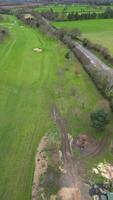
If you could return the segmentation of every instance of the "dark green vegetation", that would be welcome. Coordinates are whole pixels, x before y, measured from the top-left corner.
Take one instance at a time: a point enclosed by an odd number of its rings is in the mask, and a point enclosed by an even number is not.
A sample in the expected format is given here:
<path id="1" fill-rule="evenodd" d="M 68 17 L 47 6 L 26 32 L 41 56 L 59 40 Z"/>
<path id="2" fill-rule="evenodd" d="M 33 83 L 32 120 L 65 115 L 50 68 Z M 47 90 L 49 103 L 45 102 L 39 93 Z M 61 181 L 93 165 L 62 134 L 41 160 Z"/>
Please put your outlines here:
<path id="1" fill-rule="evenodd" d="M 2 22 L 4 26 L 8 28 L 10 32 L 10 38 L 7 38 L 5 42 L 0 44 L 0 162 L 0 200 L 30 200 L 34 166 L 34 159 L 36 150 L 41 137 L 55 126 L 51 118 L 51 112 L 53 105 L 57 105 L 63 117 L 66 118 L 69 131 L 74 137 L 80 133 L 85 133 L 90 134 L 100 140 L 104 135 L 99 134 L 99 132 L 94 130 L 91 126 L 90 121 L 90 113 L 100 108 L 108 109 L 108 104 L 104 98 L 100 94 L 76 58 L 70 53 L 69 59 L 65 58 L 66 53 L 68 50 L 56 40 L 49 38 L 38 30 L 24 25 L 13 16 L 5 16 L 4 22 Z M 103 158 L 109 160 L 111 159 L 111 152 L 106 149 L 101 156 L 96 158 L 98 160 Z M 111 122 L 104 133 L 107 134 L 112 130 L 113 126 Z M 42 48 L 42 52 L 38 53 L 33 51 L 34 47 Z M 94 163 L 90 161 L 90 165 Z M 95 164 L 96 161 L 93 159 Z"/>
<path id="2" fill-rule="evenodd" d="M 0 42 L 2 42 L 6 37 L 7 35 L 8 37 L 8 30 L 2 27 L 0 27 Z"/>
<path id="3" fill-rule="evenodd" d="M 46 198 L 50 199 L 50 196 L 54 194 L 58 194 L 56 193 L 58 192 L 60 188 L 59 183 L 60 173 L 58 168 L 55 167 L 57 166 L 48 166 L 47 172 L 44 174 L 45 175 L 41 177 L 42 180 L 40 182 L 40 186 L 44 188 L 45 188 L 45 190 Z"/>
<path id="4" fill-rule="evenodd" d="M 92 113 L 91 113 L 90 117 L 92 122 L 92 127 L 93 127 L 98 130 L 104 130 L 105 126 L 109 123 L 109 114 L 103 110 L 100 110 L 96 111 Z"/>
<path id="5" fill-rule="evenodd" d="M 2 42 L 6 37 L 7 35 L 8 37 L 8 30 L 2 26 L 0 26 L 0 42 Z M 0 16 L 0 22 L 4 21 L 3 20 L 3 18 L 1 14 Z"/>

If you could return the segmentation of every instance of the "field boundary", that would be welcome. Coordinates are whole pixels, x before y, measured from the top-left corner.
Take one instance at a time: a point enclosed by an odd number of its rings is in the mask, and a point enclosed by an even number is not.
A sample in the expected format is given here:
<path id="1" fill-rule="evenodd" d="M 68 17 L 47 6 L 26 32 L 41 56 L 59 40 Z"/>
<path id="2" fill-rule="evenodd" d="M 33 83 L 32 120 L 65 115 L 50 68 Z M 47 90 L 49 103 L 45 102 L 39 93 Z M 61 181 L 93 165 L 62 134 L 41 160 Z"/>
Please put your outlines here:
<path id="1" fill-rule="evenodd" d="M 92 53 L 87 49 L 77 42 L 71 38 L 71 37 L 64 33 L 60 32 L 60 30 L 50 24 L 49 21 L 40 15 L 39 14 L 37 18 L 34 14 L 34 25 L 39 27 L 42 31 L 51 36 L 56 37 L 62 41 L 74 54 L 79 60 L 82 64 L 84 68 L 91 78 L 94 83 L 95 83 L 96 87 L 100 90 L 104 97 L 106 97 L 109 101 L 112 109 L 113 111 L 113 69 L 112 69 L 102 62 L 97 56 Z M 23 15 L 22 15 L 18 17 L 23 20 L 26 23 L 31 25 L 31 21 L 27 20 L 27 22 L 23 17 Z"/>

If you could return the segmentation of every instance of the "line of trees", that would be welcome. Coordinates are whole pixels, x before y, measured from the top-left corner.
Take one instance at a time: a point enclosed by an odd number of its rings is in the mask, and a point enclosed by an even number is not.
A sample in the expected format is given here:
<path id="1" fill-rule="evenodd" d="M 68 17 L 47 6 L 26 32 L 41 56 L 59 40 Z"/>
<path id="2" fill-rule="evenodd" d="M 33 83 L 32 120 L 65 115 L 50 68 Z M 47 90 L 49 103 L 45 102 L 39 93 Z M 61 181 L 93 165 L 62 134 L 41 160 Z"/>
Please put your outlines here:
<path id="1" fill-rule="evenodd" d="M 44 16 L 47 19 L 51 21 L 68 21 L 66 20 L 71 21 L 78 20 L 91 19 L 95 19 L 99 18 L 100 19 L 113 18 L 113 9 L 111 7 L 107 7 L 105 11 L 101 13 L 91 12 L 81 13 L 77 12 L 63 13 L 65 12 L 58 13 L 53 11 L 52 9 L 48 11 L 44 11 L 41 13 L 43 17 Z"/>
<path id="2" fill-rule="evenodd" d="M 110 53 L 108 49 L 99 44 L 93 43 L 87 39 L 83 39 L 82 43 L 84 47 L 89 48 L 87 49 L 93 50 L 97 52 L 106 60 L 111 64 L 113 65 L 113 57 Z"/>
<path id="3" fill-rule="evenodd" d="M 43 32 L 55 37 L 55 36 L 60 39 L 63 43 L 67 45 L 68 48 L 72 50 L 72 51 L 80 61 L 83 65 L 85 69 L 88 73 L 92 79 L 95 83 L 97 87 L 110 102 L 112 110 L 113 110 L 113 70 L 105 65 L 103 68 L 103 63 L 98 61 L 98 59 L 93 63 L 91 58 L 90 60 L 90 55 L 88 58 L 88 51 L 84 49 L 83 50 L 83 46 L 79 44 L 79 43 L 72 39 L 72 36 L 66 34 L 64 31 L 60 30 L 57 29 L 52 26 L 51 25 L 47 20 L 41 17 L 35 16 L 34 22 L 35 20 L 36 22 L 36 26 L 40 27 Z M 19 18 L 23 20 L 23 18 L 22 16 L 18 16 Z M 77 35 L 80 34 L 78 31 L 76 31 Z M 26 22 L 29 23 L 28 19 Z M 75 38 L 75 33 L 74 36 Z M 31 26 L 31 23 L 30 24 Z M 67 56 L 68 58 L 68 55 Z"/>

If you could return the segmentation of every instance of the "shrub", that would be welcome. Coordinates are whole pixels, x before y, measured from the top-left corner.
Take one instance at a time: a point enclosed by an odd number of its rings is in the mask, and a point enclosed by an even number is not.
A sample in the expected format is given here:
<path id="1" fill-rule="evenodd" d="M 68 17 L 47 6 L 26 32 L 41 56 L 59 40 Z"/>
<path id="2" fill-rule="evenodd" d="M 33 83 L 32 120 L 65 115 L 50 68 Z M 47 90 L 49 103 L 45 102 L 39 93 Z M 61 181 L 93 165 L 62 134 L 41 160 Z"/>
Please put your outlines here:
<path id="1" fill-rule="evenodd" d="M 81 36 L 81 31 L 77 28 L 73 29 L 69 32 L 69 35 L 73 38 L 71 39 L 76 39 L 76 38 Z"/>
<path id="2" fill-rule="evenodd" d="M 68 52 L 65 54 L 65 58 L 68 59 L 70 58 L 70 52 Z"/>
<path id="3" fill-rule="evenodd" d="M 5 28 L 1 28 L 0 26 L 0 42 L 4 40 L 4 39 L 8 34 L 8 30 Z"/>
<path id="4" fill-rule="evenodd" d="M 97 110 L 99 111 L 92 112 L 90 115 L 91 120 L 92 124 L 92 127 L 99 130 L 104 130 L 105 126 L 109 123 L 109 113 L 103 110 Z"/>
<path id="5" fill-rule="evenodd" d="M 53 194 L 57 193 L 58 192 L 60 188 L 59 187 L 60 171 L 54 167 L 53 167 L 49 165 L 46 174 L 45 172 L 45 177 L 43 177 L 41 181 L 42 181 L 42 185 L 39 185 L 44 188 L 45 193 L 48 198 L 46 199 L 50 199 L 49 197 Z"/>
<path id="6" fill-rule="evenodd" d="M 83 40 L 83 46 L 87 47 L 89 43 L 89 40 L 85 38 Z"/>
<path id="7" fill-rule="evenodd" d="M 89 41 L 88 39 L 84 38 L 82 42 L 83 42 L 83 46 L 89 48 L 87 49 L 91 49 L 94 48 L 94 44 Z"/>
<path id="8" fill-rule="evenodd" d="M 58 30 L 58 34 L 60 39 L 62 39 L 64 36 L 66 32 L 65 29 L 61 28 L 59 29 Z"/>

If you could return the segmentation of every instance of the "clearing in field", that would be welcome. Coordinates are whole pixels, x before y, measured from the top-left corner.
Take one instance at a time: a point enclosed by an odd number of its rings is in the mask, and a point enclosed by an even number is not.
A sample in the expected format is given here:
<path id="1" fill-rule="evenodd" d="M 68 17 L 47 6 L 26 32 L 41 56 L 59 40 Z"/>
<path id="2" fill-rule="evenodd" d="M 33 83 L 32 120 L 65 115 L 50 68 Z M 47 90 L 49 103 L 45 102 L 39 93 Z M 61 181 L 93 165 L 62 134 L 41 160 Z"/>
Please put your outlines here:
<path id="1" fill-rule="evenodd" d="M 53 105 L 57 105 L 58 108 L 61 114 L 67 121 L 67 125 L 69 129 L 69 133 L 74 137 L 81 133 L 91 134 L 95 139 L 99 140 L 104 137 L 104 134 L 109 134 L 113 127 L 112 122 L 102 134 L 91 127 L 89 113 L 99 108 L 107 108 L 108 104 L 96 88 L 87 74 L 83 69 L 81 65 L 71 52 L 69 55 L 69 59 L 65 58 L 68 51 L 61 43 L 54 39 L 49 38 L 38 30 L 24 25 L 13 16 L 6 16 L 2 24 L 10 30 L 10 37 L 6 39 L 6 41 L 0 44 L 0 123 L 0 185 L 0 200 L 31 200 L 31 192 L 34 168 L 34 163 L 36 150 L 42 136 L 49 132 L 54 135 L 57 129 L 51 117 Z M 106 158 L 107 161 L 111 160 L 112 154 L 110 150 L 106 148 L 102 152 L 102 154 L 88 161 L 88 170 L 95 163 Z M 41 47 L 44 51 L 38 54 L 33 51 L 34 47 Z"/>

